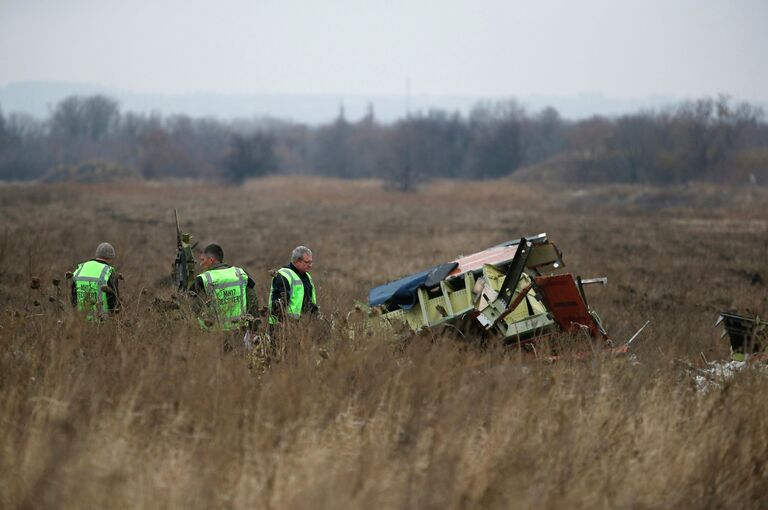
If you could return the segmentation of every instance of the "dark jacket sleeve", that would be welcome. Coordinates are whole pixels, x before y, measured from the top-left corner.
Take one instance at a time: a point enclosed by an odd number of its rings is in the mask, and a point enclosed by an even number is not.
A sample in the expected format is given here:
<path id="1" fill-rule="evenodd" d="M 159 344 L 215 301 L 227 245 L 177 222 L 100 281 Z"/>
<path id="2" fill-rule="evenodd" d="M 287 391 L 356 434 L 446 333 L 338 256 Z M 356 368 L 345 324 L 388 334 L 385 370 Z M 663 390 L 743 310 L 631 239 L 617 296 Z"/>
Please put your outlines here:
<path id="1" fill-rule="evenodd" d="M 304 295 L 302 305 L 302 313 L 314 313 L 318 310 L 318 306 L 312 302 L 312 295 L 314 288 L 312 281 L 305 275 L 302 276 L 302 281 L 304 285 Z"/>
<path id="2" fill-rule="evenodd" d="M 205 289 L 204 284 L 202 277 L 199 275 L 195 277 L 193 286 L 192 287 L 192 293 L 202 297 L 205 293 Z"/>
<path id="3" fill-rule="evenodd" d="M 111 275 L 107 282 L 107 285 L 111 291 L 106 293 L 107 295 L 107 302 L 109 310 L 113 312 L 120 310 L 120 304 L 118 284 L 118 275 L 117 271 L 113 270 Z"/>
<path id="4" fill-rule="evenodd" d="M 270 312 L 280 320 L 283 316 L 283 311 L 287 303 L 286 297 L 288 293 L 289 286 L 289 282 L 283 275 L 276 273 L 273 279 L 271 288 L 272 304 Z"/>
<path id="5" fill-rule="evenodd" d="M 202 277 L 199 275 L 195 277 L 193 285 L 189 293 L 189 297 L 191 298 L 191 303 L 192 309 L 199 317 L 206 310 L 207 304 L 207 298 Z"/>
<path id="6" fill-rule="evenodd" d="M 255 283 L 253 279 L 249 275 L 248 280 L 246 287 L 246 294 L 247 312 L 255 318 L 258 317 L 258 300 Z"/>

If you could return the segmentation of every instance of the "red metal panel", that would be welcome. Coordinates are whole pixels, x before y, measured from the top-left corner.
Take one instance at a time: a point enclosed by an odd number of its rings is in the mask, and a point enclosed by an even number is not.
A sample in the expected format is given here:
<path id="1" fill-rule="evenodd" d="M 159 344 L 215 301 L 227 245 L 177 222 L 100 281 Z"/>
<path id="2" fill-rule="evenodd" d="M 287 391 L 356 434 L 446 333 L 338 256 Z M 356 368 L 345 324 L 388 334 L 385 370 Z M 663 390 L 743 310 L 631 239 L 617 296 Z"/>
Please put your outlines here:
<path id="1" fill-rule="evenodd" d="M 561 274 L 552 276 L 537 276 L 534 280 L 542 295 L 544 304 L 551 313 L 553 318 L 563 331 L 570 332 L 578 331 L 581 326 L 587 326 L 592 337 L 601 337 L 600 329 L 590 314 L 571 274 Z"/>

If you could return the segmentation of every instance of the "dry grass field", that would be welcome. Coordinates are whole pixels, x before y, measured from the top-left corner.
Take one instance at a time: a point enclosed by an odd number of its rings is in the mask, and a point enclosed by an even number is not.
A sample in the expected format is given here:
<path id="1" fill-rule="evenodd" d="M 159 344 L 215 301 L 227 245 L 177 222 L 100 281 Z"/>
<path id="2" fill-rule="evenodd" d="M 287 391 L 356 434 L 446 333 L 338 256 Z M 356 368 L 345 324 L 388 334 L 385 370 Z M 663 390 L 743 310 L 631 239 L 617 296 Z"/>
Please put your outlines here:
<path id="1" fill-rule="evenodd" d="M 768 313 L 768 189 L 720 189 L 702 184 L 671 190 L 638 187 L 552 188 L 506 181 L 475 183 L 437 182 L 412 195 L 387 192 L 378 182 L 275 178 L 248 182 L 242 189 L 190 183 L 81 186 L 3 185 L 0 195 L 0 508 L 335 508 L 768 508 L 768 377 L 749 369 L 708 392 L 700 392 L 679 361 L 695 365 L 728 356 L 727 344 L 712 326 L 720 309 Z M 520 236 L 546 232 L 563 251 L 567 268 L 585 277 L 608 276 L 608 287 L 588 289 L 588 297 L 616 341 L 625 340 L 648 319 L 652 322 L 633 346 L 635 359 L 595 357 L 549 364 L 524 358 L 514 349 L 419 336 L 405 343 L 381 334 L 350 339 L 320 320 L 299 325 L 287 335 L 283 357 L 263 370 L 251 369 L 242 352 L 222 352 L 220 337 L 152 307 L 153 297 L 171 295 L 166 282 L 175 251 L 173 208 L 179 209 L 182 225 L 204 243 L 216 240 L 224 247 L 226 261 L 249 269 L 265 302 L 270 269 L 283 264 L 297 243 L 313 248 L 320 305 L 326 317 L 341 317 L 376 284 Z M 125 308 L 119 319 L 98 325 L 82 323 L 69 309 L 56 307 L 57 289 L 52 283 L 106 240 L 115 245 Z M 41 289 L 29 288 L 32 276 L 40 278 Z"/>

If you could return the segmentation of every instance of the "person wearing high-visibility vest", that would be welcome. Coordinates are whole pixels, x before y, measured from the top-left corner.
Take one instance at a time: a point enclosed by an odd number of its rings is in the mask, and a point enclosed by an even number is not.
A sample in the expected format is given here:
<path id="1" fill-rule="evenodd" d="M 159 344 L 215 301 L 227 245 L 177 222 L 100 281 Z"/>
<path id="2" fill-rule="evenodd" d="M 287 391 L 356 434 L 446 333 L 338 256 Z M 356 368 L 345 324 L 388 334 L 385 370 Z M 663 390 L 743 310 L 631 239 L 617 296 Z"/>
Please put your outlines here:
<path id="1" fill-rule="evenodd" d="M 195 278 L 193 292 L 199 299 L 198 303 L 199 321 L 203 328 L 224 331 L 240 331 L 252 327 L 257 320 L 258 314 L 258 303 L 255 288 L 255 282 L 244 269 L 223 263 L 224 253 L 220 245 L 213 243 L 206 246 L 199 257 L 199 262 L 204 271 Z"/>
<path id="2" fill-rule="evenodd" d="M 286 318 L 298 319 L 302 314 L 313 313 L 318 310 L 315 285 L 309 272 L 313 263 L 313 256 L 311 250 L 305 246 L 298 246 L 293 250 L 289 264 L 279 269 L 273 276 L 270 293 L 268 307 L 270 312 L 269 321 L 270 325 L 278 324 Z"/>
<path id="3" fill-rule="evenodd" d="M 112 265 L 115 258 L 115 248 L 109 243 L 103 242 L 96 248 L 95 257 L 78 265 L 72 274 L 71 291 L 71 303 L 79 311 L 85 313 L 87 321 L 98 321 L 103 319 L 119 310 L 120 303 L 118 288 L 118 274 Z"/>

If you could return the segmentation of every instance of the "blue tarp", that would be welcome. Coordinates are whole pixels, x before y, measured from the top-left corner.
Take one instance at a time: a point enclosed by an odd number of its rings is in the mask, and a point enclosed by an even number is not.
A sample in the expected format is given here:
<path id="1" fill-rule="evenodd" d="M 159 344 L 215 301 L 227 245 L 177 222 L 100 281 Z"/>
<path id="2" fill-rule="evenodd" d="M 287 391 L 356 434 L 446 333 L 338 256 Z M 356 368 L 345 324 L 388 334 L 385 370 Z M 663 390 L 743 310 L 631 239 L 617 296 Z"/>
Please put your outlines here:
<path id="1" fill-rule="evenodd" d="M 387 302 L 399 305 L 402 308 L 407 310 L 413 307 L 417 300 L 416 290 L 423 285 L 432 269 L 429 269 L 374 288 L 370 291 L 368 300 L 370 306 L 374 306 L 383 304 Z"/>
<path id="2" fill-rule="evenodd" d="M 396 305 L 403 309 L 408 310 L 412 308 L 418 301 L 416 290 L 426 284 L 429 286 L 436 285 L 451 271 L 459 264 L 454 262 L 447 264 L 442 264 L 426 270 L 404 277 L 400 279 L 372 289 L 369 294 L 368 302 L 370 306 L 376 306 L 386 303 L 392 305 Z"/>

